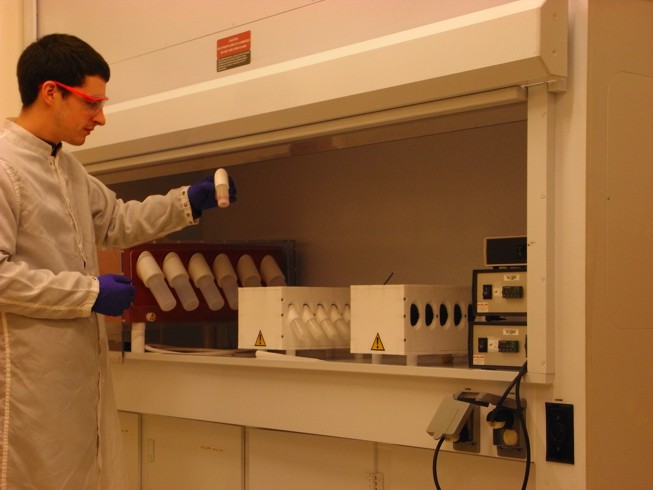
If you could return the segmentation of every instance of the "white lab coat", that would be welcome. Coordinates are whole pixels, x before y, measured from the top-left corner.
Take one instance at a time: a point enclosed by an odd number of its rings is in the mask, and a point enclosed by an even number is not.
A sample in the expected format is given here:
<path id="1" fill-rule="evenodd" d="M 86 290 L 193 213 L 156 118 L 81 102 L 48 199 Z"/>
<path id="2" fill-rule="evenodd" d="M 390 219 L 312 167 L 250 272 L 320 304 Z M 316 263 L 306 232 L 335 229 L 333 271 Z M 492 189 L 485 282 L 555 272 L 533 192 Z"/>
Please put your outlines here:
<path id="1" fill-rule="evenodd" d="M 91 310 L 99 290 L 96 247 L 123 248 L 154 239 L 194 223 L 185 187 L 173 190 L 164 196 L 152 196 L 141 202 L 124 202 L 94 177 L 90 176 L 74 157 L 62 150 L 52 157 L 52 147 L 8 119 L 0 133 L 0 488 L 45 490 L 66 489 L 126 488 L 126 476 L 122 457 L 121 438 L 109 372 L 107 335 L 103 324 Z"/>

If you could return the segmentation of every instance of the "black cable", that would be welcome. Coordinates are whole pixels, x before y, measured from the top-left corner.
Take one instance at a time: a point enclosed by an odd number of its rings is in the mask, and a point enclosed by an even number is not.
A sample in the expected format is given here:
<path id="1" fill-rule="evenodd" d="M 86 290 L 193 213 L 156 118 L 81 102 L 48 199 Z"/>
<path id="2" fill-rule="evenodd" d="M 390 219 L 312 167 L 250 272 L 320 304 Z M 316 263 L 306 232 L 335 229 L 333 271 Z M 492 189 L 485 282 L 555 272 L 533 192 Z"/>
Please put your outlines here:
<path id="1" fill-rule="evenodd" d="M 440 450 L 442 445 L 445 440 L 445 438 L 443 435 L 439 440 L 434 452 L 433 461 L 432 465 L 433 479 L 435 486 L 437 490 L 441 490 L 438 479 L 437 474 L 437 461 Z"/>
<path id="2" fill-rule="evenodd" d="M 522 428 L 526 450 L 526 457 L 524 477 L 522 485 L 522 490 L 526 490 L 529 478 L 530 471 L 531 455 L 530 441 L 528 433 L 524 414 L 523 413 L 520 396 L 520 385 L 523 374 L 521 374 L 515 385 L 515 392 L 518 416 Z"/>
<path id="3" fill-rule="evenodd" d="M 496 404 L 496 409 L 492 411 L 489 415 L 490 419 L 488 420 L 493 423 L 495 415 L 498 411 L 503 405 L 510 392 L 527 372 L 527 362 L 525 362 L 520 369 L 519 373 L 517 375 L 506 389 Z"/>
<path id="4" fill-rule="evenodd" d="M 523 412 L 523 408 L 521 404 L 520 393 L 520 386 L 521 380 L 527 371 L 527 361 L 522 366 L 519 372 L 504 392 L 497 403 L 495 408 L 489 415 L 490 421 L 494 421 L 494 417 L 505 401 L 514 386 L 515 390 L 517 413 L 523 434 L 526 448 L 526 464 L 522 486 L 522 490 L 526 490 L 529 478 L 530 471 L 531 455 L 530 441 Z M 437 475 L 437 461 L 440 450 L 445 438 L 443 435 L 439 440 L 434 452 L 432 467 L 433 479 L 436 489 L 441 490 Z"/>

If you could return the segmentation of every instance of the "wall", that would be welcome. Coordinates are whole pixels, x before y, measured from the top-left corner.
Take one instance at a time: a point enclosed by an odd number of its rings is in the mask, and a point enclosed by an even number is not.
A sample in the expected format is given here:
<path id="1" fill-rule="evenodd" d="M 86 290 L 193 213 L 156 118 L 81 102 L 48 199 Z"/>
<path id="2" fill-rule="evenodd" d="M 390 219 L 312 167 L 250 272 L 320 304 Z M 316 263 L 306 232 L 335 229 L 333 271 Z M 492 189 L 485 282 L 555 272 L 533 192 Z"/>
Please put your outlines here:
<path id="1" fill-rule="evenodd" d="M 588 236 L 587 275 L 587 319 L 588 462 L 588 485 L 592 488 L 650 488 L 653 483 L 648 444 L 653 437 L 653 426 L 650 415 L 650 394 L 640 392 L 641 387 L 650 385 L 652 370 L 648 361 L 653 340 L 651 294 L 653 231 L 651 190 L 653 146 L 650 136 L 653 129 L 653 52 L 643 47 L 653 45 L 653 1 L 600 1 L 590 3 L 588 82 L 588 100 L 592 101 L 588 118 L 587 199 Z M 624 431 L 637 436 L 624 437 Z"/>
<path id="2" fill-rule="evenodd" d="M 392 283 L 423 283 L 471 285 L 471 270 L 483 265 L 483 238 L 487 237 L 525 234 L 525 123 L 508 124 L 305 156 L 229 167 L 238 187 L 239 201 L 227 209 L 207 212 L 199 227 L 182 232 L 178 237 L 197 240 L 293 239 L 297 241 L 298 282 L 304 286 L 347 286 L 353 284 L 381 284 L 393 272 Z M 192 182 L 206 173 L 167 177 L 111 186 L 124 199 L 141 198 L 152 192 L 164 192 L 170 187 Z"/>
<path id="3" fill-rule="evenodd" d="M 0 64 L 3 68 L 0 72 L 0 91 L 3 95 L 0 99 L 0 120 L 17 116 L 21 106 L 16 79 L 16 64 L 22 50 L 24 33 L 23 16 L 23 0 L 2 0 L 0 4 Z"/>

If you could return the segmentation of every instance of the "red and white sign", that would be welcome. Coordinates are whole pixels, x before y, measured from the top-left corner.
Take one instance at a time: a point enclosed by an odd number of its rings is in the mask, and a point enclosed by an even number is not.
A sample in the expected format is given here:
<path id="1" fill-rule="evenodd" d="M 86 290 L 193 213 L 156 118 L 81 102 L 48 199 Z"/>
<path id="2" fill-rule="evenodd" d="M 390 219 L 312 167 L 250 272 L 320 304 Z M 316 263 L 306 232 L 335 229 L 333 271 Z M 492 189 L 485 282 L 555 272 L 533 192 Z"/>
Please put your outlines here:
<path id="1" fill-rule="evenodd" d="M 251 63 L 251 31 L 244 32 L 217 40 L 217 71 L 222 71 Z"/>

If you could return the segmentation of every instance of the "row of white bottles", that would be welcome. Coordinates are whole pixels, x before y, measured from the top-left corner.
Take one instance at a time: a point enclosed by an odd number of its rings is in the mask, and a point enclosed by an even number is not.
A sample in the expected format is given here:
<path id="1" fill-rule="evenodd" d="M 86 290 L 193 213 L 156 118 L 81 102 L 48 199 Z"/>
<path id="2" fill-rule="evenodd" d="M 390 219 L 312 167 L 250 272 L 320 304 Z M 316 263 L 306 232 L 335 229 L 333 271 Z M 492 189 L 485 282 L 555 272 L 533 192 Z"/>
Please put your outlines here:
<path id="1" fill-rule="evenodd" d="M 268 286 L 286 286 L 285 276 L 272 256 L 267 255 L 262 259 L 259 272 L 251 256 L 246 253 L 239 258 L 235 271 L 227 254 L 216 255 L 211 268 L 202 253 L 192 254 L 186 269 L 177 253 L 171 251 L 163 258 L 162 269 L 149 251 L 142 251 L 138 258 L 136 268 L 139 277 L 151 292 L 162 311 L 170 311 L 176 307 L 177 301 L 169 288 L 174 290 L 183 308 L 187 311 L 193 311 L 199 307 L 200 301 L 190 282 L 200 291 L 210 310 L 217 311 L 224 307 L 225 302 L 218 288 L 222 289 L 223 294 L 232 310 L 238 310 L 238 280 L 243 287 L 259 287 L 264 283 Z"/>
<path id="2" fill-rule="evenodd" d="M 288 321 L 290 328 L 298 340 L 303 342 L 309 340 L 320 342 L 326 339 L 333 341 L 341 338 L 348 341 L 350 334 L 350 309 L 349 305 L 345 305 L 342 314 L 336 305 L 331 305 L 328 312 L 321 303 L 316 306 L 315 311 L 307 304 L 300 306 L 291 303 L 288 307 Z"/>

